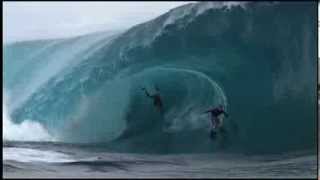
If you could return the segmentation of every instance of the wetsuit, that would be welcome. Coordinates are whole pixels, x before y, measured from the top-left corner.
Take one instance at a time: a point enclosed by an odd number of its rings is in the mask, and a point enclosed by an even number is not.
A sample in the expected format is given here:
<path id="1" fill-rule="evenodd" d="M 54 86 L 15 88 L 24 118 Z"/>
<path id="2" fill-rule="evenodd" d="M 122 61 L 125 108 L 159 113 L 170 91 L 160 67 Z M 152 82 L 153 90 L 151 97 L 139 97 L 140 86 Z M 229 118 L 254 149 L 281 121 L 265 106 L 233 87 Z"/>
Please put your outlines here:
<path id="1" fill-rule="evenodd" d="M 219 108 L 215 108 L 205 111 L 205 113 L 206 113 L 210 112 L 211 114 L 211 120 L 213 129 L 215 129 L 222 126 L 222 120 L 221 120 L 217 117 L 221 115 L 221 114 L 225 114 L 227 116 L 229 115 L 222 109 L 224 108 L 221 108 L 217 107 Z"/>
<path id="2" fill-rule="evenodd" d="M 154 106 L 158 108 L 161 113 L 163 113 L 163 105 L 160 94 L 157 92 L 156 94 L 152 95 L 151 95 L 147 92 L 148 91 L 144 89 L 145 92 L 147 96 L 153 99 L 153 102 Z"/>

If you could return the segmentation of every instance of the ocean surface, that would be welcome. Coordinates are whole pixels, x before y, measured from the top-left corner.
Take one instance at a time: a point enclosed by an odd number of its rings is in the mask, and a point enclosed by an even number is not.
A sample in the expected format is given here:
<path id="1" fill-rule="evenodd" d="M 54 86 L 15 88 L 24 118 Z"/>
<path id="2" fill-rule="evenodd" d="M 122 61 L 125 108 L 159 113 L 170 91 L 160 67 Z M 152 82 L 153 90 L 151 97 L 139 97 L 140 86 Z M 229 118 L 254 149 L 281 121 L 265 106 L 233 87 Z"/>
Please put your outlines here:
<path id="1" fill-rule="evenodd" d="M 201 2 L 187 4 L 176 8 L 152 20 L 135 26 L 125 31 L 111 34 L 102 32 L 64 39 L 27 41 L 4 45 L 4 89 L 3 138 L 5 142 L 3 146 L 4 161 L 3 172 L 6 177 L 210 177 L 214 178 L 223 177 L 316 177 L 317 169 L 317 127 L 317 95 L 317 2 Z M 226 133 L 220 135 L 215 139 L 209 138 L 210 124 L 210 116 L 202 112 L 219 105 L 223 105 L 229 115 L 223 122 Z M 144 86 L 152 95 L 158 87 L 163 103 L 163 113 L 159 113 L 151 101 L 142 90 Z"/>
<path id="2" fill-rule="evenodd" d="M 4 177 L 42 177 L 46 178 L 69 177 L 79 177 L 88 178 L 92 177 L 109 178 L 113 177 L 134 178 L 234 178 L 315 178 L 317 175 L 317 161 L 315 155 L 310 155 L 310 152 L 291 153 L 272 155 L 256 155 L 217 153 L 207 154 L 172 154 L 168 155 L 150 154 L 120 153 L 112 153 L 97 147 L 86 145 L 80 145 L 44 142 L 38 143 L 28 143 L 6 142 L 3 151 L 3 169 Z"/>

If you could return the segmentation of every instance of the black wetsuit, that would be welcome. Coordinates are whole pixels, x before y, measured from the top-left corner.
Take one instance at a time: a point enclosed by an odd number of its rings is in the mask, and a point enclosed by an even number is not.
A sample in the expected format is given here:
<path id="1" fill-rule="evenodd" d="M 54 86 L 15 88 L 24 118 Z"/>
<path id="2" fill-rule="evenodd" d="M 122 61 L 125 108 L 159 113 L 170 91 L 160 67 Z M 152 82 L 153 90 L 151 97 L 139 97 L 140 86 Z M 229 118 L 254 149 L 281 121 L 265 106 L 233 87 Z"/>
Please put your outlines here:
<path id="1" fill-rule="evenodd" d="M 158 108 L 161 113 L 163 113 L 163 105 L 160 94 L 158 93 L 157 93 L 153 95 L 151 95 L 145 90 L 146 95 L 154 100 L 153 101 L 154 106 Z"/>
<path id="2" fill-rule="evenodd" d="M 206 113 L 210 112 L 211 116 L 211 120 L 213 128 L 214 129 L 216 129 L 221 123 L 219 118 L 217 117 L 221 115 L 221 114 L 225 114 L 227 116 L 229 115 L 221 108 L 214 108 L 206 111 L 204 112 Z"/>

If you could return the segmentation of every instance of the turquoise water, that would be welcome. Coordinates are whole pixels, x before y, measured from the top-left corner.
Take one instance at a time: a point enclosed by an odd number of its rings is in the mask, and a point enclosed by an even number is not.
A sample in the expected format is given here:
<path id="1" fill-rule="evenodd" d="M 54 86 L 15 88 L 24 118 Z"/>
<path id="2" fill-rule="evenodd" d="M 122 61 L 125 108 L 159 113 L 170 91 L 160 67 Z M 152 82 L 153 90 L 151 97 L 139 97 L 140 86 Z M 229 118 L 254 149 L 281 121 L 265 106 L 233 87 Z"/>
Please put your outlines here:
<path id="1" fill-rule="evenodd" d="M 200 162 L 200 170 L 192 167 L 189 176 L 203 174 L 216 177 L 239 176 L 291 176 L 290 173 L 299 176 L 314 176 L 316 165 L 316 63 L 316 27 L 317 3 L 313 2 L 245 3 L 238 6 L 227 7 L 217 2 L 203 2 L 179 7 L 150 21 L 135 26 L 125 32 L 112 35 L 103 33 L 98 33 L 67 39 L 20 42 L 4 46 L 4 80 L 5 92 L 9 97 L 6 105 L 11 121 L 18 125 L 28 121 L 40 124 L 57 143 L 85 144 L 103 149 L 99 156 L 105 157 L 105 153 L 120 153 L 127 158 L 132 154 L 156 154 L 150 159 L 167 156 L 174 159 L 182 154 L 187 154 L 187 166 L 177 167 L 178 176 L 194 162 Z M 209 117 L 201 112 L 222 103 L 231 116 L 223 121 L 228 134 L 215 140 L 209 138 Z M 159 87 L 164 105 L 164 115 L 160 115 L 140 88 L 145 87 L 153 93 L 155 85 Z M 222 154 L 240 161 L 241 166 L 234 174 L 226 173 L 227 166 L 232 165 L 233 159 L 224 161 L 214 154 Z M 221 165 L 214 165 L 210 170 L 205 168 L 216 160 L 227 164 L 223 170 L 218 170 Z M 255 168 L 270 160 L 275 155 L 279 159 L 259 170 Z M 263 160 L 246 162 L 249 157 L 242 154 L 259 157 Z M 53 145 L 39 142 L 42 149 Z M 171 176 L 163 174 L 149 174 L 145 172 L 147 176 Z M 213 155 L 212 162 L 201 161 Z M 298 152 L 297 156 L 286 157 L 285 155 Z M 72 168 L 78 166 L 71 163 L 65 166 Z M 33 145 L 29 148 L 39 150 L 37 145 Z M 49 169 L 58 166 L 49 164 Z M 82 152 L 81 145 L 76 151 Z M 94 161 L 88 166 L 95 166 Z M 102 166 L 109 166 L 102 162 Z"/>

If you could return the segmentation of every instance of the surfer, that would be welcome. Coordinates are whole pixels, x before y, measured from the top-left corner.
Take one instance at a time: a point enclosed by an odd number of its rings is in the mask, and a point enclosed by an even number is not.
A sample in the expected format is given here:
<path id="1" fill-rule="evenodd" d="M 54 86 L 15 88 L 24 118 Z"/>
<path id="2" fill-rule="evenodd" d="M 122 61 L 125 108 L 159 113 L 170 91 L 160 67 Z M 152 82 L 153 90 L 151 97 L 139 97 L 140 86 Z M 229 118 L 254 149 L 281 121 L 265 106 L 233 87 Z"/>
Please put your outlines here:
<path id="1" fill-rule="evenodd" d="M 142 88 L 142 90 L 144 90 L 147 97 L 149 97 L 153 99 L 153 103 L 156 108 L 158 109 L 161 114 L 163 114 L 163 105 L 162 100 L 160 95 L 160 91 L 159 91 L 158 87 L 155 86 L 156 93 L 152 95 L 149 93 L 148 92 L 146 89 L 147 88 Z"/>
<path id="2" fill-rule="evenodd" d="M 224 132 L 226 131 L 222 128 L 223 122 L 221 118 L 218 117 L 223 114 L 226 116 L 224 117 L 228 117 L 228 115 L 224 109 L 222 105 L 219 105 L 218 107 L 210 109 L 204 112 L 205 113 L 211 113 L 211 117 L 212 129 L 210 134 L 212 138 L 214 138 L 218 129 L 222 132 Z"/>

